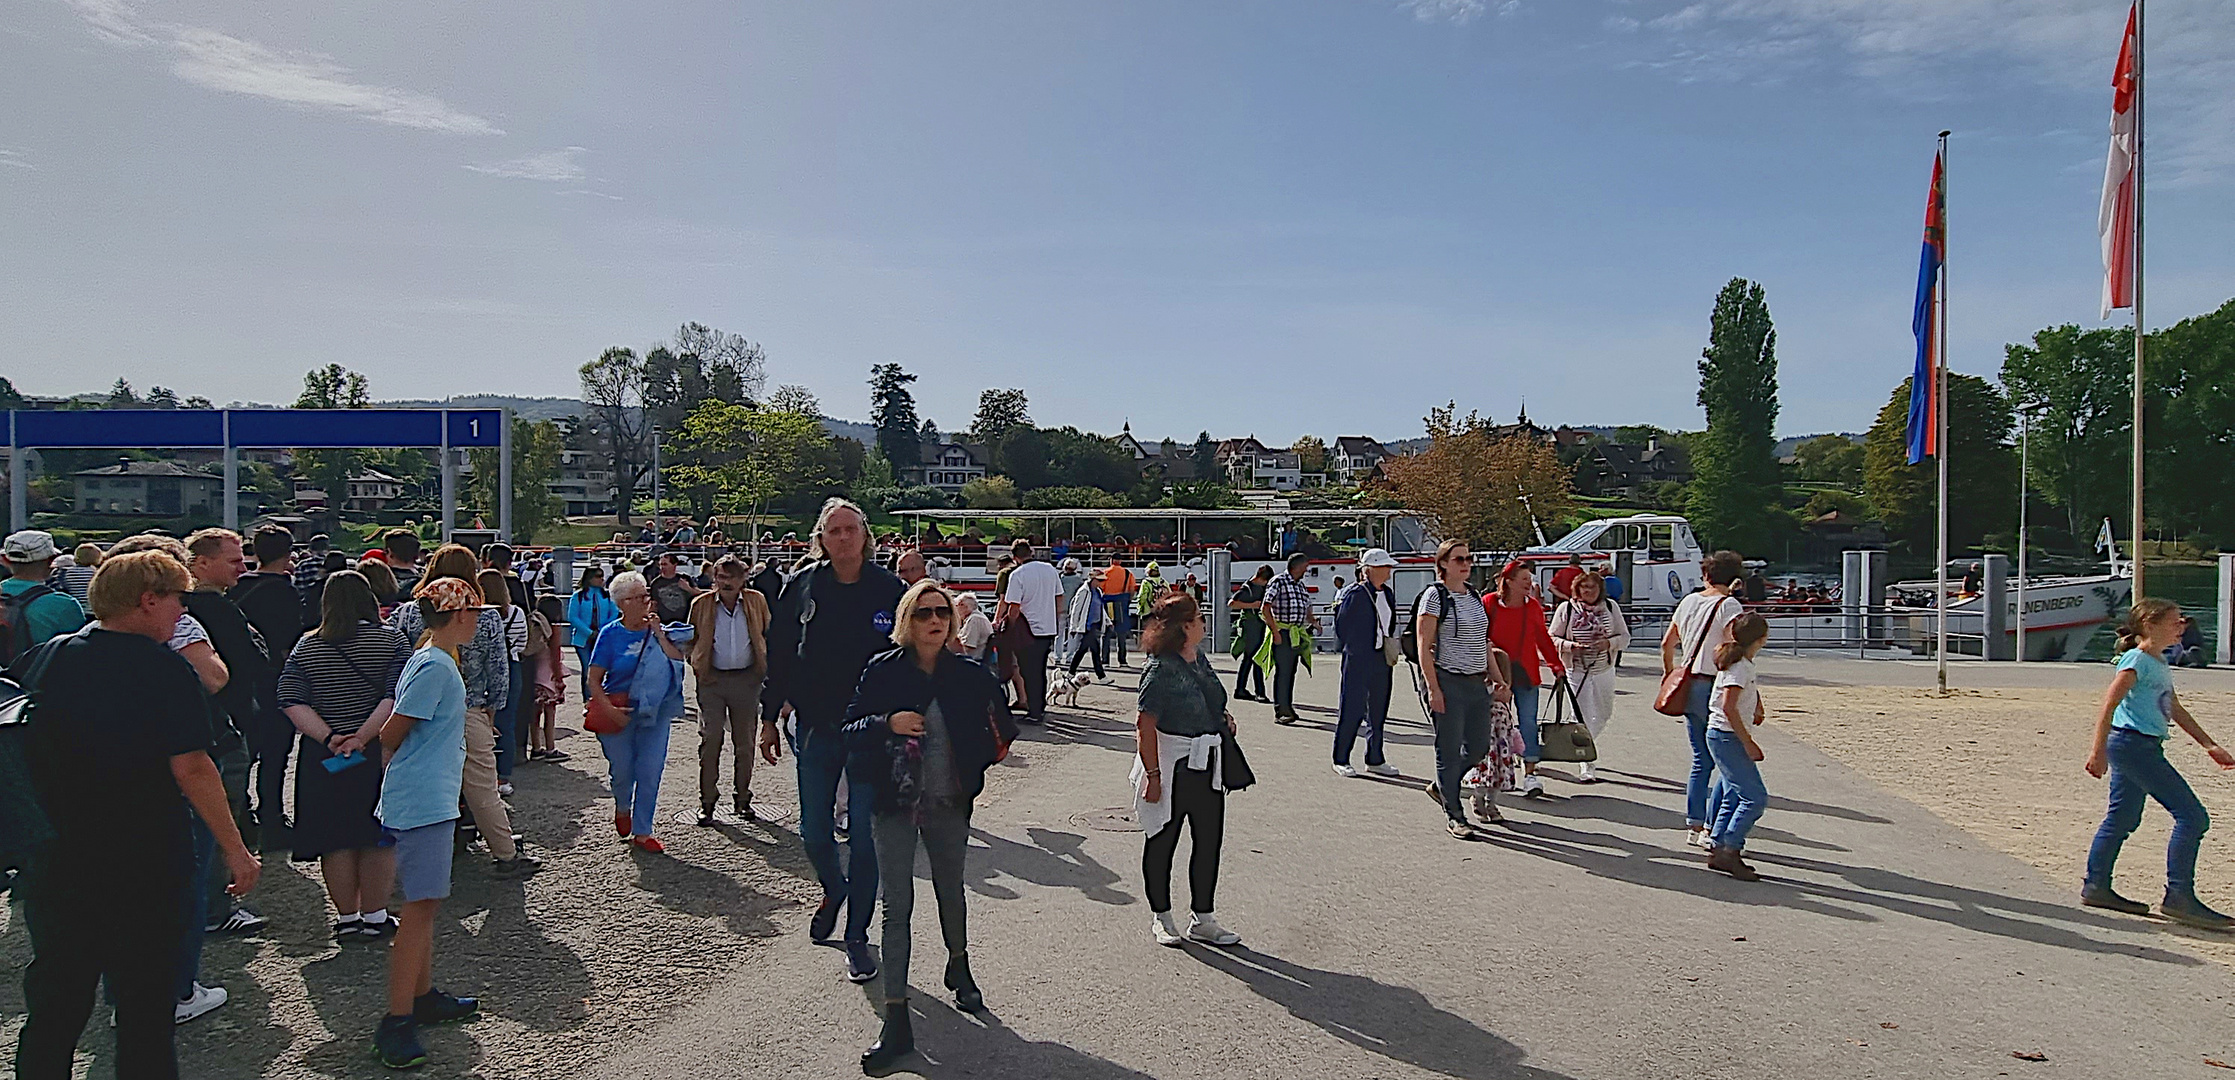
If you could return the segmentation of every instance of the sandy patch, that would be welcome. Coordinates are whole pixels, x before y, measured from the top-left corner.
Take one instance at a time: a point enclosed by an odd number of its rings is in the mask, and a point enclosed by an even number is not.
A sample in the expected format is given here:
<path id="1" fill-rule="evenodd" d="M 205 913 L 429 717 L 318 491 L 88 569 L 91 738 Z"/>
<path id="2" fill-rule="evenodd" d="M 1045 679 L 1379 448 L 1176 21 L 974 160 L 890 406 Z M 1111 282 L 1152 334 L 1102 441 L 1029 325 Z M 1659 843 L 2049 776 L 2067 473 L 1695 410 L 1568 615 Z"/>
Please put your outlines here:
<path id="1" fill-rule="evenodd" d="M 2106 785 L 2083 772 L 2100 690 L 2030 689 L 1956 690 L 1944 699 L 1928 688 L 1767 685 L 1762 689 L 1771 720 L 1881 785 L 2002 850 L 2037 866 L 2053 883 L 2069 884 L 2076 899 L 2090 841 L 2105 811 Z M 2177 733 L 2167 752 L 2210 811 L 2217 827 L 2206 835 L 2198 872 L 2198 894 L 2220 910 L 2235 910 L 2235 848 L 2226 823 L 2235 823 L 2235 772 L 2220 769 L 2192 742 Z M 2153 903 L 2162 896 L 2170 817 L 2152 803 L 2139 830 L 2127 841 L 2116 874 L 2116 887 L 2127 896 Z M 2216 738 L 2235 741 L 2235 693 L 2183 693 L 2182 700 Z M 2167 932 L 2184 938 L 2203 954 L 2235 966 L 2235 939 L 2167 925 Z"/>

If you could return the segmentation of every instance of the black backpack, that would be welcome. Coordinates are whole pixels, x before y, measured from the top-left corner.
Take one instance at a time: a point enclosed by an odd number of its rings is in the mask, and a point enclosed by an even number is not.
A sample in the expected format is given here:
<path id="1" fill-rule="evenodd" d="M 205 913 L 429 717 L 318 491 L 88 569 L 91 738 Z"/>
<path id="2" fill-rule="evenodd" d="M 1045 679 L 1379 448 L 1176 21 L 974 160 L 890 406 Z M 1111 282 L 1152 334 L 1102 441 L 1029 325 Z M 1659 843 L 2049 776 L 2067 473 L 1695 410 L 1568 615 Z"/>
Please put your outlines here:
<path id="1" fill-rule="evenodd" d="M 29 652 L 35 643 L 29 617 L 29 606 L 40 598 L 55 594 L 55 590 L 44 584 L 35 584 L 30 587 L 0 602 L 0 667 L 12 664 L 19 657 Z"/>
<path id="2" fill-rule="evenodd" d="M 1408 621 L 1400 639 L 1400 645 L 1405 658 L 1416 666 L 1421 662 L 1416 630 L 1418 622 L 1417 618 Z M 1439 626 L 1454 616 L 1456 611 L 1456 603 L 1452 592 L 1442 582 L 1438 581 L 1430 584 L 1429 589 L 1440 591 L 1442 595 L 1438 611 Z"/>

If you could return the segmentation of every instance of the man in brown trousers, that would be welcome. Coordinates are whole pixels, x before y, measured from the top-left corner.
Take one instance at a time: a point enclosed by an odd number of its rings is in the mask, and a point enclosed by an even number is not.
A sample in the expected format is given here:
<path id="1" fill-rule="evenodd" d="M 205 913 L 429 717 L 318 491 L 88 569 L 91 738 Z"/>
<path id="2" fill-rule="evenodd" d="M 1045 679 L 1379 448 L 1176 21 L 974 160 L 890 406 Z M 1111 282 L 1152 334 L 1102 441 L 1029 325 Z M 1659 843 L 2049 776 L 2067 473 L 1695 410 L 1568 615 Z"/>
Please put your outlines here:
<path id="1" fill-rule="evenodd" d="M 719 801 L 719 771 L 726 732 L 733 745 L 736 814 L 746 820 L 754 820 L 750 787 L 754 761 L 756 724 L 761 715 L 761 692 L 767 668 L 766 634 L 770 613 L 766 598 L 746 584 L 748 568 L 736 555 L 727 555 L 713 566 L 714 590 L 698 595 L 689 606 L 689 620 L 696 633 L 690 648 L 690 664 L 696 676 L 700 723 L 700 826 L 716 825 L 715 809 Z"/>

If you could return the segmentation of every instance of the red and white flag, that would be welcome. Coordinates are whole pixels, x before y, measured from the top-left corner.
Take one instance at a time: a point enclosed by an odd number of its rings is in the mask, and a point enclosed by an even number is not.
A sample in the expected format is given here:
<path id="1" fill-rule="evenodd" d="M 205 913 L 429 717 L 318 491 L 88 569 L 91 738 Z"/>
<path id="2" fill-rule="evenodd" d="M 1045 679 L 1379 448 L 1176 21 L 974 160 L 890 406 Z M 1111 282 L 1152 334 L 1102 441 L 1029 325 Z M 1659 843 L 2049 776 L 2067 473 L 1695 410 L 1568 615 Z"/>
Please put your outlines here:
<path id="1" fill-rule="evenodd" d="M 2133 307 L 2135 278 L 2136 141 L 2137 113 L 2136 53 L 2138 48 L 2135 10 L 2131 8 L 2114 76 L 2114 110 L 2110 127 L 2110 142 L 2099 216 L 2099 233 L 2105 274 L 2101 315 L 2107 319 L 2113 310 Z"/>

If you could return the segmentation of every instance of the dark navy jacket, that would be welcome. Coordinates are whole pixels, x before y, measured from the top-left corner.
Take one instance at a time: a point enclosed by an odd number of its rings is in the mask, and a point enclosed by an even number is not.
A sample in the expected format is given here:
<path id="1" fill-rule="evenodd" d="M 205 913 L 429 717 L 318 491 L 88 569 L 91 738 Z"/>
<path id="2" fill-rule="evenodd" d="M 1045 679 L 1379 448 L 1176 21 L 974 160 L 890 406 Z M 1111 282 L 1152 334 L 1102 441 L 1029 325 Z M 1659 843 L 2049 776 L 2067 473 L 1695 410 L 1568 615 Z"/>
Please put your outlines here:
<path id="1" fill-rule="evenodd" d="M 1347 657 L 1353 656 L 1364 657 L 1378 654 L 1375 632 L 1377 613 L 1374 598 L 1375 589 L 1362 579 L 1345 587 L 1338 599 L 1334 622 L 1334 629 L 1342 653 Z M 1393 620 L 1398 610 L 1392 589 L 1384 586 L 1379 590 L 1389 604 Z M 1394 635 L 1398 632 L 1394 625 L 1385 629 L 1387 634 Z"/>
<path id="2" fill-rule="evenodd" d="M 926 713 L 936 699 L 953 748 L 957 790 L 968 800 L 983 791 L 985 771 L 998 761 L 1004 745 L 1016 738 L 1017 730 L 998 680 L 988 668 L 966 657 L 942 649 L 934 674 L 927 675 L 918 667 L 912 649 L 895 648 L 871 658 L 846 715 L 845 733 L 849 750 L 848 773 L 851 782 L 874 787 L 876 813 L 914 812 L 920 787 L 922 762 L 918 738 L 892 733 L 888 716 L 899 711 Z"/>

